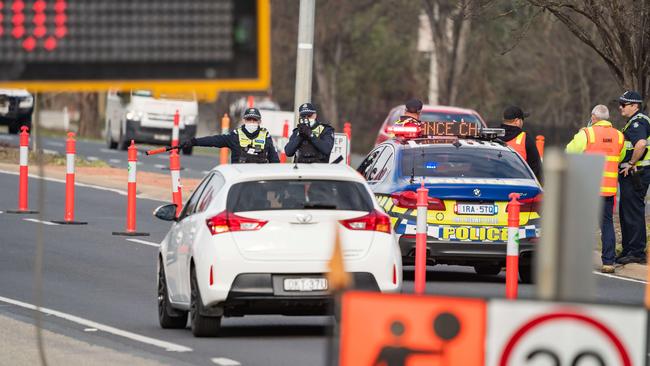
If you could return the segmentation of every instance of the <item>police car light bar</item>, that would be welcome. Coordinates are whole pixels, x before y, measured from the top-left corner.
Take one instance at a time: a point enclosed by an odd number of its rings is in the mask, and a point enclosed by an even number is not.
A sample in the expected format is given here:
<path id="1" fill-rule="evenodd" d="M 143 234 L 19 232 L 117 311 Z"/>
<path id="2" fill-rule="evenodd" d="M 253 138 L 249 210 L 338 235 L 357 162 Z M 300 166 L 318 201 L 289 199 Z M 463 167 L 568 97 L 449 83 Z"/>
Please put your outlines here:
<path id="1" fill-rule="evenodd" d="M 488 139 L 492 139 L 505 136 L 505 130 L 501 128 L 481 128 L 480 131 L 480 137 Z"/>
<path id="2" fill-rule="evenodd" d="M 402 125 L 389 126 L 386 130 L 387 133 L 391 133 L 398 137 L 409 138 L 413 138 L 420 137 L 422 131 L 421 127 L 417 124 L 413 123 L 406 123 Z"/>

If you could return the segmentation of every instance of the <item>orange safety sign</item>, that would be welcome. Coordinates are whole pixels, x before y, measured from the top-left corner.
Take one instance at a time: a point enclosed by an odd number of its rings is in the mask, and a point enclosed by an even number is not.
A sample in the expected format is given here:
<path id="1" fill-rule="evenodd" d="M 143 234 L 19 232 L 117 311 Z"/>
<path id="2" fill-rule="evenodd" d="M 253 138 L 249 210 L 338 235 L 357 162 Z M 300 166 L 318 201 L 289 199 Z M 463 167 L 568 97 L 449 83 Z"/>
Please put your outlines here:
<path id="1" fill-rule="evenodd" d="M 480 299 L 460 298 L 437 296 L 386 294 L 363 292 L 348 292 L 342 296 L 342 309 L 339 362 L 341 366 L 417 366 L 421 365 L 434 366 L 451 365 L 476 366 L 485 364 L 486 308 L 486 302 Z"/>

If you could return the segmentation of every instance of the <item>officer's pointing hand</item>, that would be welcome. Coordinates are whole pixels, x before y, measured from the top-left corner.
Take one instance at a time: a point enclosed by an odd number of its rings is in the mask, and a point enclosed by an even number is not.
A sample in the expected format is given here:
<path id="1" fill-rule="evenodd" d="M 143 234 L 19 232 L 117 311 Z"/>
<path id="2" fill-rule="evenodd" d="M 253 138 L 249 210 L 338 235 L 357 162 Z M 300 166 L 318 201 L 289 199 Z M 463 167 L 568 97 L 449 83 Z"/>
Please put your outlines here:
<path id="1" fill-rule="evenodd" d="M 196 139 L 194 138 L 192 138 L 183 142 L 179 145 L 179 148 L 182 149 L 188 148 L 194 146 L 196 143 Z"/>

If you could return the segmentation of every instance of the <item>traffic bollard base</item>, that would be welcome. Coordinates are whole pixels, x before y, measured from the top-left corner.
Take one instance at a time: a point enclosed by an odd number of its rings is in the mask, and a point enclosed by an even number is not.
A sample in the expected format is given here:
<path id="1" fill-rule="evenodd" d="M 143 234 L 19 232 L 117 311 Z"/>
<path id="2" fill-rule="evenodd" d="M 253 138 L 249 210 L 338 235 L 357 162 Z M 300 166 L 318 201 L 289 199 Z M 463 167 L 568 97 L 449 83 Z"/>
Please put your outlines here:
<path id="1" fill-rule="evenodd" d="M 151 233 L 141 232 L 112 232 L 112 235 L 119 236 L 149 236 L 150 234 Z"/>
<path id="2" fill-rule="evenodd" d="M 39 212 L 40 211 L 30 210 L 7 210 L 3 212 L 5 213 L 12 214 L 38 214 Z"/>
<path id="3" fill-rule="evenodd" d="M 87 222 L 73 221 L 64 221 L 66 220 L 59 221 L 51 220 L 50 222 L 62 225 L 85 225 L 89 224 Z"/>

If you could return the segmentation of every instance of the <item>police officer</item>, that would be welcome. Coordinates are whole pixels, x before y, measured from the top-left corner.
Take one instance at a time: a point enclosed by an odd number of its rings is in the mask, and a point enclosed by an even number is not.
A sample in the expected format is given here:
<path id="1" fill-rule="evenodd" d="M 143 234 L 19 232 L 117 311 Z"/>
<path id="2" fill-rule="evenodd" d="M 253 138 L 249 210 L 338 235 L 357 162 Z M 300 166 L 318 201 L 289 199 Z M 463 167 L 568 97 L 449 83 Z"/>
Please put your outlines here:
<path id="1" fill-rule="evenodd" d="M 517 106 L 508 106 L 503 113 L 503 121 L 500 127 L 505 130 L 505 135 L 501 139 L 510 147 L 518 153 L 527 163 L 541 184 L 543 182 L 541 158 L 537 149 L 534 136 L 523 131 L 524 118 L 530 116 Z"/>
<path id="2" fill-rule="evenodd" d="M 317 112 L 314 106 L 310 103 L 304 103 L 299 108 L 299 124 L 293 131 L 285 148 L 285 153 L 289 158 L 295 155 L 294 162 L 299 163 L 329 163 L 330 154 L 334 144 L 334 129 L 328 124 L 324 123 L 317 118 Z"/>
<path id="3" fill-rule="evenodd" d="M 405 110 L 404 115 L 400 116 L 398 120 L 393 123 L 397 126 L 407 123 L 420 123 L 420 115 L 423 105 L 422 101 L 415 99 L 411 99 L 405 103 Z"/>
<path id="4" fill-rule="evenodd" d="M 199 138 L 194 138 L 181 144 L 181 148 L 193 146 L 228 147 L 231 151 L 231 163 L 278 163 L 279 159 L 269 132 L 264 128 L 260 127 L 261 115 L 258 109 L 254 108 L 248 108 L 243 115 L 243 123 L 240 127 L 228 134 L 208 136 Z"/>
<path id="5" fill-rule="evenodd" d="M 587 127 L 580 130 L 566 147 L 566 152 L 580 154 L 582 153 L 604 155 L 605 161 L 600 193 L 603 201 L 603 207 L 601 221 L 602 262 L 601 273 L 614 273 L 615 248 L 616 240 L 613 219 L 613 211 L 618 182 L 618 160 L 624 145 L 624 137 L 622 133 L 612 126 L 611 122 L 608 121 L 610 117 L 609 110 L 605 105 L 597 105 L 592 109 L 590 122 Z"/>
<path id="6" fill-rule="evenodd" d="M 624 148 L 621 154 L 619 177 L 620 191 L 620 220 L 622 235 L 622 252 L 615 262 L 621 264 L 636 263 L 646 263 L 646 251 L 645 197 L 650 183 L 650 156 L 647 152 L 647 143 L 650 138 L 650 118 L 641 112 L 642 98 L 640 94 L 634 91 L 626 91 L 619 99 L 619 108 L 622 116 L 629 118 L 622 131 L 625 137 Z"/>

